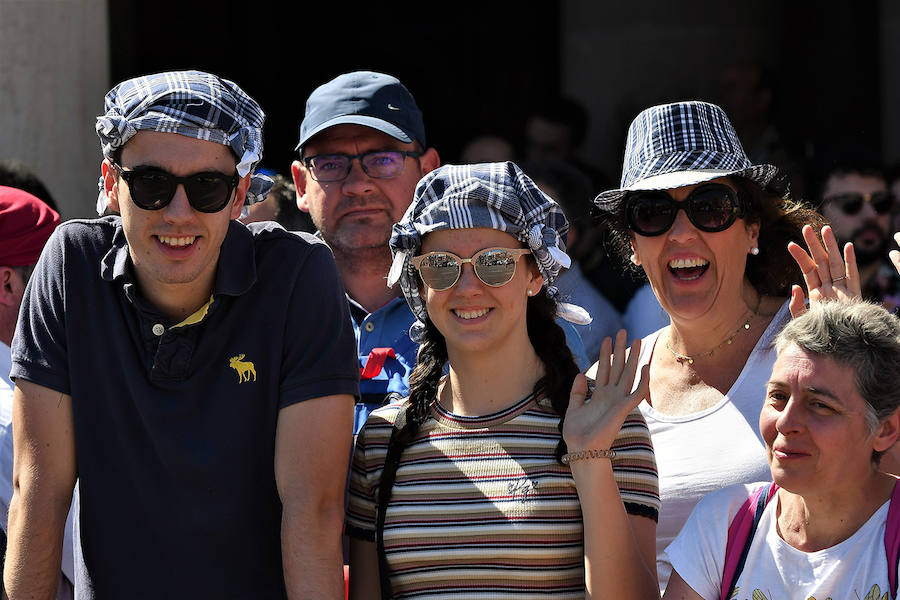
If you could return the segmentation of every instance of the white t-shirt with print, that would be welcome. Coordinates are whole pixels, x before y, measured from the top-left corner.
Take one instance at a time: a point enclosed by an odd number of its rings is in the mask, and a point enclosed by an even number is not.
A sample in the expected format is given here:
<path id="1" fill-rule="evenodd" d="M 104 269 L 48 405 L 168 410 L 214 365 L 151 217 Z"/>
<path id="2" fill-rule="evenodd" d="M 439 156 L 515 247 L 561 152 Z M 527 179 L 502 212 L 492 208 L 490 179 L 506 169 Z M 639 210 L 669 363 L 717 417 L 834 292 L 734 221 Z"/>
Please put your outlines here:
<path id="1" fill-rule="evenodd" d="M 890 598 L 884 538 L 889 502 L 885 502 L 851 537 L 832 547 L 814 552 L 803 552 L 787 544 L 777 533 L 776 522 L 778 499 L 777 494 L 767 505 L 748 553 L 744 568 L 737 582 L 735 600 L 771 600 L 810 599 L 856 600 Z M 709 495 L 698 504 L 680 533 L 666 551 L 674 569 L 691 588 L 706 600 L 719 600 L 728 529 L 736 513 L 754 490 L 765 483 L 734 485 Z"/>

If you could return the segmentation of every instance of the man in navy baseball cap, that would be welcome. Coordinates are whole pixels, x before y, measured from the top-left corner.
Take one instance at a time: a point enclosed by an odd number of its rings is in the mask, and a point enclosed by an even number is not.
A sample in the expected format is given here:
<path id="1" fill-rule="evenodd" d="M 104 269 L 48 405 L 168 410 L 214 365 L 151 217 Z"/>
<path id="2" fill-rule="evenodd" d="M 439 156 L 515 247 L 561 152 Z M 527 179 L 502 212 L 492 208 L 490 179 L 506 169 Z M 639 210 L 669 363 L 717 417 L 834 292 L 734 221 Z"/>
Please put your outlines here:
<path id="1" fill-rule="evenodd" d="M 300 141 L 295 149 L 299 150 L 313 137 L 325 129 L 340 124 L 351 124 L 362 125 L 382 132 L 404 143 L 418 142 L 422 148 L 426 147 L 424 124 L 422 114 L 409 90 L 396 78 L 389 75 L 366 71 L 360 71 L 342 75 L 318 87 L 310 96 L 307 102 L 305 115 L 300 127 Z"/>
<path id="2" fill-rule="evenodd" d="M 385 281 L 392 261 L 388 244 L 393 223 L 399 221 L 410 204 L 419 178 L 441 165 L 437 150 L 427 147 L 422 114 L 409 90 L 395 77 L 377 72 L 359 71 L 339 76 L 315 89 L 308 98 L 297 147 L 301 157 L 291 165 L 300 209 L 309 213 L 321 237 L 331 247 L 347 294 L 358 344 L 361 402 L 357 404 L 354 432 L 358 431 L 371 410 L 381 405 L 389 392 L 408 393 L 408 377 L 415 363 L 418 346 L 407 333 L 414 320 L 398 286 L 389 289 Z"/>

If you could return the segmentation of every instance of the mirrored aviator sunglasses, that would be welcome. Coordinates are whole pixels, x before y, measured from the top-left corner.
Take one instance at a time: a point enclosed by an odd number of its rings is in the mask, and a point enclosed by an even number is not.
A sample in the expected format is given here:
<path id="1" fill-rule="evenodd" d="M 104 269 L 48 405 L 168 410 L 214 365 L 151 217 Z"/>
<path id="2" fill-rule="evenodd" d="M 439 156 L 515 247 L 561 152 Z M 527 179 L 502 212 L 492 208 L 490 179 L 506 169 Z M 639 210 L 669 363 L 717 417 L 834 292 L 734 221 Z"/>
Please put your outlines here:
<path id="1" fill-rule="evenodd" d="M 530 249 L 512 249 L 495 247 L 483 249 L 468 259 L 464 259 L 452 253 L 444 251 L 432 252 L 412 258 L 412 263 L 418 271 L 424 284 L 435 291 L 444 291 L 453 287 L 459 280 L 463 263 L 471 263 L 475 274 L 482 283 L 491 287 L 500 287 L 510 282 L 515 275 L 518 259 L 523 255 L 531 253 Z"/>
<path id="2" fill-rule="evenodd" d="M 737 191 L 725 184 L 711 183 L 696 187 L 684 201 L 677 201 L 664 191 L 639 191 L 630 193 L 625 200 L 625 213 L 629 228 L 637 234 L 648 237 L 662 235 L 672 227 L 679 210 L 684 210 L 689 220 L 698 230 L 713 233 L 726 230 L 739 218 L 743 218 L 744 208 Z"/>
<path id="3" fill-rule="evenodd" d="M 880 191 L 864 195 L 864 194 L 853 192 L 838 194 L 825 198 L 825 201 L 839 207 L 842 212 L 848 216 L 852 216 L 857 214 L 861 211 L 866 200 L 871 204 L 872 208 L 877 214 L 882 215 L 888 214 L 894 209 L 895 201 L 893 194 L 888 191 Z"/>
<path id="4" fill-rule="evenodd" d="M 114 164 L 120 175 L 127 183 L 131 199 L 135 205 L 144 210 L 159 210 L 170 204 L 176 193 L 179 184 L 184 185 L 189 204 L 195 210 L 205 213 L 217 213 L 230 203 L 232 191 L 238 186 L 239 178 L 236 173 L 230 176 L 217 172 L 205 172 L 179 177 L 161 169 L 151 168 L 140 168 L 133 170 L 126 170 Z"/>

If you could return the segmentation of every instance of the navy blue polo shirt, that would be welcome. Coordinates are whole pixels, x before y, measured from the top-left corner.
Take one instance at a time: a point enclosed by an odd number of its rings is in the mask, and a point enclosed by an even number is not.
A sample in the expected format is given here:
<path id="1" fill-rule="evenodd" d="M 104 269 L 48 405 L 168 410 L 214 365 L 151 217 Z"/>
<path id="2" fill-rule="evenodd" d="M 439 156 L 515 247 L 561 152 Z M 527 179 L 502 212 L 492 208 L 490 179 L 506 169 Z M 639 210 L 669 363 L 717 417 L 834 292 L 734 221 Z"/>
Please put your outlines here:
<path id="1" fill-rule="evenodd" d="M 275 430 L 280 407 L 331 394 L 359 394 L 354 331 L 331 251 L 311 236 L 288 233 L 273 224 L 251 228 L 232 221 L 221 249 L 212 301 L 180 325 L 169 321 L 139 293 L 119 217 L 64 222 L 49 240 L 26 292 L 12 349 L 13 375 L 72 396 L 79 483 L 81 548 L 88 579 L 78 583 L 79 598 L 283 598 L 284 590 L 280 544 L 281 508 L 274 477 Z"/>

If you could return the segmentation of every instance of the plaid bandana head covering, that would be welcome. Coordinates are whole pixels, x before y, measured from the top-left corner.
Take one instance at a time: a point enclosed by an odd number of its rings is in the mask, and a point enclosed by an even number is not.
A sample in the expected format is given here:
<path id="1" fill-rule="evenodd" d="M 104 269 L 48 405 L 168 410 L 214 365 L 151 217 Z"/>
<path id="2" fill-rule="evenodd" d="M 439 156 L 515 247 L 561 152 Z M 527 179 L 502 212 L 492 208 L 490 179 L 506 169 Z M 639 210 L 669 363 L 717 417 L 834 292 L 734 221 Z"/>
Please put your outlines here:
<path id="1" fill-rule="evenodd" d="M 620 188 L 603 192 L 596 197 L 595 204 L 603 212 L 619 212 L 621 201 L 630 191 L 663 190 L 702 183 L 719 177 L 738 176 L 749 179 L 779 195 L 786 193 L 786 181 L 782 178 L 778 168 L 772 165 L 752 165 L 724 111 L 716 105 L 699 101 L 685 101 L 651 107 L 641 112 L 631 123 L 627 135 Z"/>
<path id="2" fill-rule="evenodd" d="M 557 292 L 552 285 L 562 268 L 570 266 L 571 260 L 565 252 L 564 238 L 568 230 L 568 223 L 560 206 L 543 192 L 513 162 L 461 165 L 445 165 L 425 175 L 417 185 L 412 203 L 399 223 L 394 225 L 390 245 L 393 256 L 393 263 L 388 278 L 388 285 L 392 286 L 398 281 L 410 307 L 419 321 L 411 327 L 410 334 L 414 341 L 420 341 L 428 316 L 424 301 L 419 294 L 418 275 L 411 259 L 421 251 L 422 237 L 431 232 L 450 229 L 491 228 L 511 234 L 530 249 L 552 298 Z M 583 324 L 590 323 L 590 316 L 581 307 L 559 302 L 558 315 L 570 321 Z"/>
<path id="3" fill-rule="evenodd" d="M 114 151 L 124 146 L 131 137 L 141 130 L 175 133 L 198 139 L 211 141 L 230 147 L 238 159 L 237 172 L 241 178 L 252 172 L 261 159 L 263 150 L 262 129 L 265 116 L 259 105 L 232 82 L 208 73 L 197 71 L 178 71 L 137 77 L 118 84 L 105 97 L 105 114 L 97 117 L 96 128 L 105 158 L 111 159 Z M 244 205 L 264 200 L 273 182 L 269 177 L 254 172 Z M 97 213 L 102 213 L 107 202 L 101 177 Z"/>

